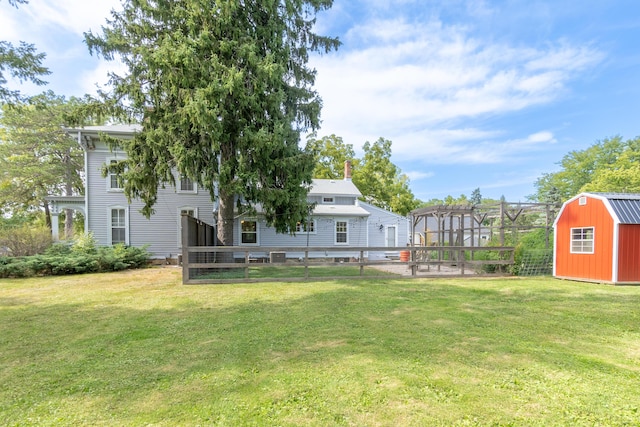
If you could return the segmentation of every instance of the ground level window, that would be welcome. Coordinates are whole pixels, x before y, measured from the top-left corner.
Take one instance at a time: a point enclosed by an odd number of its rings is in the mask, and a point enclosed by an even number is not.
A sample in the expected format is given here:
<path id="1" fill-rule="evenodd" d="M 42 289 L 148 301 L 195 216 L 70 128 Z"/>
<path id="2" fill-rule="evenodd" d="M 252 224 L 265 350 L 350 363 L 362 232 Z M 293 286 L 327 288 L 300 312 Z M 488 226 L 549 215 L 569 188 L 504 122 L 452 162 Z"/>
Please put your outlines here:
<path id="1" fill-rule="evenodd" d="M 122 243 L 122 244 L 126 244 L 126 213 L 124 208 L 115 208 L 111 210 L 111 218 L 110 222 L 111 236 L 111 243 L 114 245 Z"/>
<path id="2" fill-rule="evenodd" d="M 253 220 L 242 220 L 241 223 L 241 244 L 257 244 L 257 221 Z"/>
<path id="3" fill-rule="evenodd" d="M 298 222 L 296 226 L 296 232 L 299 233 L 305 232 L 311 233 L 315 233 L 315 220 L 309 220 L 311 221 Z"/>
<path id="4" fill-rule="evenodd" d="M 336 221 L 335 226 L 336 235 L 335 236 L 335 242 L 338 243 L 347 243 L 348 241 L 347 237 L 348 235 L 348 225 L 347 221 Z"/>
<path id="5" fill-rule="evenodd" d="M 571 253 L 594 253 L 594 227 L 586 227 L 584 228 L 575 228 L 571 229 Z"/>

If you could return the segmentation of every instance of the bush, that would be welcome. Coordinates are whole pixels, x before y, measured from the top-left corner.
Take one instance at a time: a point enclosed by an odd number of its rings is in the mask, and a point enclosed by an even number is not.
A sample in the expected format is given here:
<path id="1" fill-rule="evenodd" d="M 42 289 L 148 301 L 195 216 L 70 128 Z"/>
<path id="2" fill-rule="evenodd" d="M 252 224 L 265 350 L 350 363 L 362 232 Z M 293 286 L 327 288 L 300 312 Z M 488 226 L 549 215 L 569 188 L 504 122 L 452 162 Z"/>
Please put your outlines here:
<path id="1" fill-rule="evenodd" d="M 45 226 L 34 226 L 30 224 L 23 224 L 18 226 L 3 228 L 0 232 L 0 246 L 8 247 L 11 251 L 11 255 L 16 257 L 27 256 L 44 253 L 47 248 L 51 246 L 53 242 L 50 229 Z"/>
<path id="2" fill-rule="evenodd" d="M 150 256 L 146 248 L 127 247 L 120 245 L 113 247 L 97 247 L 86 239 L 82 239 L 82 244 L 70 246 L 63 244 L 55 244 L 48 249 L 45 254 L 22 257 L 0 257 L 0 278 L 10 278 L 29 277 L 39 275 L 60 275 L 115 271 L 127 269 L 144 267 L 148 264 Z"/>

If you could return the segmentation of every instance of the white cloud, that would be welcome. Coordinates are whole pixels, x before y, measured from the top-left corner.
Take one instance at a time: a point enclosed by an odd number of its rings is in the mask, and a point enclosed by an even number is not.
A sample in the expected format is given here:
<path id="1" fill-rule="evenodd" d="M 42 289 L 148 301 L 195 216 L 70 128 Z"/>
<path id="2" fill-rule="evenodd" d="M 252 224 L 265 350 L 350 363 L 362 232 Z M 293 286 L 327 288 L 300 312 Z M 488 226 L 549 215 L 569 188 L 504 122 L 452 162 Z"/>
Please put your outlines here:
<path id="1" fill-rule="evenodd" d="M 110 17 L 110 11 L 113 9 L 121 9 L 120 0 L 103 0 L 97 1 L 75 0 L 56 1 L 50 0 L 30 0 L 28 12 L 39 26 L 55 25 L 66 29 L 78 35 L 81 35 L 89 30 L 99 31 L 101 26 L 106 24 L 105 19 Z"/>
<path id="2" fill-rule="evenodd" d="M 96 67 L 80 75 L 81 88 L 82 86 L 84 93 L 92 94 L 96 94 L 99 88 L 105 88 L 108 82 L 108 73 L 111 72 L 122 75 L 126 72 L 126 68 L 124 64 L 119 61 L 107 61 L 100 59 Z"/>
<path id="3" fill-rule="evenodd" d="M 573 46 L 565 41 L 542 48 L 523 47 L 491 43 L 471 34 L 466 27 L 446 26 L 435 20 L 418 26 L 400 18 L 362 23 L 348 32 L 342 50 L 337 53 L 313 58 L 312 64 L 318 71 L 316 87 L 324 100 L 322 133 L 336 133 L 355 146 L 383 135 L 393 141 L 394 155 L 407 158 L 421 152 L 427 153 L 431 160 L 449 163 L 493 163 L 517 155 L 517 150 L 533 150 L 536 142 L 553 142 L 551 133 L 534 134 L 533 139 L 525 138 L 501 141 L 495 138 L 499 130 L 482 131 L 475 129 L 471 131 L 465 123 L 487 117 L 500 116 L 553 101 L 567 93 L 569 84 L 580 72 L 604 59 L 602 53 L 588 46 Z"/>
<path id="4" fill-rule="evenodd" d="M 434 172 L 414 171 L 408 171 L 410 172 L 405 172 L 405 173 L 411 182 L 414 182 L 420 180 L 429 178 L 434 176 L 435 174 Z"/>

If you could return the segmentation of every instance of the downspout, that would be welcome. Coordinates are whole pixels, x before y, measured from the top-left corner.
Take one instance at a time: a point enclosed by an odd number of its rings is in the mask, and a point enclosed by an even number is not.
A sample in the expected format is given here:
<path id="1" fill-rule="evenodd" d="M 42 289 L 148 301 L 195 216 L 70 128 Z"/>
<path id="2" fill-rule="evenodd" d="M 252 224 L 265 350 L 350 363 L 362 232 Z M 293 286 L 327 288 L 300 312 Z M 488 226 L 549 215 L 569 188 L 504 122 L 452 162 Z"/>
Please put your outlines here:
<path id="1" fill-rule="evenodd" d="M 84 182 L 85 189 L 84 202 L 85 206 L 84 213 L 84 232 L 87 236 L 89 232 L 89 194 L 89 184 L 88 151 L 88 147 L 82 144 L 82 136 L 81 131 L 78 131 L 78 137 L 77 135 L 78 144 L 83 148 L 84 156 L 84 170 L 85 184 Z"/>

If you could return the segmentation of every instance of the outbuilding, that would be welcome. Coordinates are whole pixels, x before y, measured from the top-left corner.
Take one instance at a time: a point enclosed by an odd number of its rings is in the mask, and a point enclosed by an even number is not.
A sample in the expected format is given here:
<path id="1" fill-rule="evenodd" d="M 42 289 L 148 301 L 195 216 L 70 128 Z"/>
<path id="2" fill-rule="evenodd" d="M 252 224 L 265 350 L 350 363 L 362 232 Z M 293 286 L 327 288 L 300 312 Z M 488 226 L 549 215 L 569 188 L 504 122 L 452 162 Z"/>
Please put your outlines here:
<path id="1" fill-rule="evenodd" d="M 553 275 L 558 278 L 616 284 L 640 284 L 640 194 L 614 193 L 581 193 L 564 203 L 554 223 L 554 254 Z"/>

